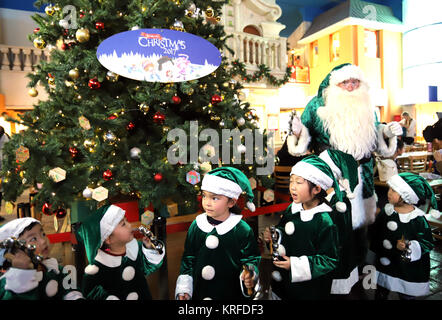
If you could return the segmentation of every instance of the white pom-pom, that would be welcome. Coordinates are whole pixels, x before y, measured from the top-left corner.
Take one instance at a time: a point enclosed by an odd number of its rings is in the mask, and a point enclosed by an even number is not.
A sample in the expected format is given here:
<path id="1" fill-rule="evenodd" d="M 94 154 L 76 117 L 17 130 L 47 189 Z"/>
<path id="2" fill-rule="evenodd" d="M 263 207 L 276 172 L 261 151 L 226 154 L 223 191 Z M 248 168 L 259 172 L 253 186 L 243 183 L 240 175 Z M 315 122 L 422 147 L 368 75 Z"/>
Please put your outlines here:
<path id="1" fill-rule="evenodd" d="M 430 213 L 431 216 L 435 219 L 440 219 L 441 215 L 441 212 L 435 209 L 431 209 L 429 213 Z"/>
<path id="2" fill-rule="evenodd" d="M 380 259 L 380 263 L 385 266 L 387 266 L 391 263 L 389 259 L 385 257 L 381 257 Z"/>
<path id="3" fill-rule="evenodd" d="M 286 256 L 286 251 L 285 247 L 281 244 L 279 244 L 277 251 L 277 253 L 281 256 Z"/>
<path id="4" fill-rule="evenodd" d="M 98 273 L 99 269 L 99 267 L 95 265 L 88 265 L 85 269 L 85 273 L 89 275 L 93 275 L 97 273 Z"/>
<path id="5" fill-rule="evenodd" d="M 123 280 L 128 281 L 132 280 L 133 279 L 135 275 L 135 271 L 134 267 L 130 266 L 127 266 L 123 271 L 122 276 Z"/>
<path id="6" fill-rule="evenodd" d="M 202 278 L 206 280 L 212 280 L 214 278 L 215 274 L 215 270 L 212 266 L 208 265 L 202 269 Z"/>
<path id="7" fill-rule="evenodd" d="M 208 297 L 207 297 L 202 300 L 214 300 L 212 298 Z"/>
<path id="8" fill-rule="evenodd" d="M 126 300 L 138 300 L 138 294 L 136 292 L 132 292 L 127 296 Z"/>
<path id="9" fill-rule="evenodd" d="M 386 239 L 384 240 L 383 241 L 383 247 L 389 250 L 392 249 L 392 245 L 390 241 Z"/>
<path id="10" fill-rule="evenodd" d="M 392 231 L 395 231 L 398 227 L 397 223 L 394 221 L 389 221 L 387 224 L 387 228 Z"/>
<path id="11" fill-rule="evenodd" d="M 291 221 L 290 221 L 285 224 L 285 232 L 287 235 L 291 235 L 293 234 L 295 230 L 295 226 L 293 222 Z"/>
<path id="12" fill-rule="evenodd" d="M 210 249 L 214 249 L 218 247 L 219 243 L 219 238 L 213 235 L 209 235 L 206 239 L 205 243 L 206 247 Z"/>
<path id="13" fill-rule="evenodd" d="M 58 282 L 55 280 L 50 280 L 47 284 L 45 289 L 47 297 L 51 297 L 55 296 L 58 291 Z"/>
<path id="14" fill-rule="evenodd" d="M 272 275 L 272 277 L 275 281 L 280 282 L 282 279 L 282 277 L 279 271 L 273 271 L 271 275 Z"/>
<path id="15" fill-rule="evenodd" d="M 120 300 L 117 296 L 113 295 L 111 295 L 107 297 L 106 300 Z"/>
<path id="16" fill-rule="evenodd" d="M 347 207 L 345 203 L 340 201 L 336 203 L 336 208 L 338 212 L 342 212 L 341 213 L 346 211 L 347 209 Z"/>
<path id="17" fill-rule="evenodd" d="M 247 206 L 248 209 L 252 212 L 253 212 L 257 209 L 256 208 L 253 202 L 247 202 L 246 206 Z"/>

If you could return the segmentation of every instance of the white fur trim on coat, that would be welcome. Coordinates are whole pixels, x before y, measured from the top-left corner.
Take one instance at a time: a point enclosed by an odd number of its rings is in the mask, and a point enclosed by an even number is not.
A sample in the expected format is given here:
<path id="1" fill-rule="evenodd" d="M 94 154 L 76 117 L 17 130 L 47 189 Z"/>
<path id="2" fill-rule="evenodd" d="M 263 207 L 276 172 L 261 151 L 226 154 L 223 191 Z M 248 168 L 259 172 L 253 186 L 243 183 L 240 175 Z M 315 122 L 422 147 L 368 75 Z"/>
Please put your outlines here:
<path id="1" fill-rule="evenodd" d="M 187 293 L 191 297 L 192 297 L 193 291 L 193 280 L 192 276 L 184 274 L 180 274 L 178 278 L 176 284 L 175 294 L 175 298 L 178 299 L 178 295 L 181 294 Z"/>
<path id="2" fill-rule="evenodd" d="M 308 128 L 303 125 L 302 124 L 302 129 L 299 137 L 298 139 L 295 135 L 291 135 L 287 136 L 287 143 L 288 153 L 293 156 L 298 156 L 305 155 L 308 149 L 308 146 L 310 142 L 311 138 L 310 134 L 309 133 Z"/>
<path id="3" fill-rule="evenodd" d="M 359 276 L 358 267 L 355 267 L 351 272 L 348 278 L 344 279 L 333 279 L 331 290 L 330 294 L 349 294 L 352 288 L 359 280 Z"/>
<path id="4" fill-rule="evenodd" d="M 409 247 L 411 251 L 411 262 L 419 260 L 421 257 L 421 247 L 418 241 L 415 240 L 411 240 L 410 243 Z"/>
<path id="5" fill-rule="evenodd" d="M 21 294 L 30 291 L 34 289 L 38 286 L 39 282 L 37 275 L 37 271 L 34 269 L 20 269 L 11 267 L 4 275 L 2 278 L 5 277 L 6 279 L 5 289 L 13 292 L 17 294 Z"/>
<path id="6" fill-rule="evenodd" d="M 429 289 L 429 282 L 410 282 L 403 280 L 399 278 L 393 277 L 383 273 L 376 271 L 377 277 L 377 284 L 389 290 L 413 296 L 423 296 L 429 294 L 430 290 Z"/>
<path id="7" fill-rule="evenodd" d="M 301 282 L 311 280 L 312 278 L 309 261 L 307 257 L 307 256 L 296 257 L 292 256 L 290 257 L 291 273 L 291 281 L 294 282 Z"/>
<path id="8" fill-rule="evenodd" d="M 158 253 L 158 251 L 154 249 L 148 249 L 143 246 L 142 247 L 142 251 L 146 259 L 151 263 L 155 265 L 158 265 L 163 259 L 165 255 L 165 247 L 163 243 L 163 250 L 162 254 Z"/>
<path id="9" fill-rule="evenodd" d="M 84 298 L 83 294 L 79 291 L 71 291 L 63 297 L 63 300 L 73 300 L 84 299 Z"/>

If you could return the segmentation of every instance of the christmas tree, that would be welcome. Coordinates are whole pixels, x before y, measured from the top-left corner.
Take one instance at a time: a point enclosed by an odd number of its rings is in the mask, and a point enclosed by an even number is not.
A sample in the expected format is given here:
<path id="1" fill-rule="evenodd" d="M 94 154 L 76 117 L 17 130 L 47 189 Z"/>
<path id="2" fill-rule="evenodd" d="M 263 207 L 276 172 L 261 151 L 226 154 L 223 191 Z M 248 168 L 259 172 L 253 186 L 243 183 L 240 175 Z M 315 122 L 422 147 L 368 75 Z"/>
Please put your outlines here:
<path id="1" fill-rule="evenodd" d="M 185 204 L 192 209 L 196 208 L 200 184 L 189 181 L 189 174 L 201 174 L 219 165 L 233 165 L 266 186 L 272 184 L 268 175 L 257 175 L 257 167 L 263 167 L 266 148 L 260 159 L 254 158 L 252 164 L 232 157 L 237 151 L 244 159 L 247 148 L 256 149 L 256 145 L 248 145 L 242 136 L 241 146 L 230 145 L 230 163 L 221 158 L 220 154 L 207 153 L 207 157 L 216 161 L 201 158 L 201 151 L 209 141 L 198 141 L 197 161 L 182 161 L 170 163 L 168 153 L 176 142 L 168 139 L 168 132 L 173 129 L 182 129 L 190 135 L 191 126 L 197 124 L 197 134 L 207 128 L 214 128 L 222 138 L 222 129 L 257 130 L 257 118 L 249 107 L 240 97 L 241 81 L 254 81 L 266 78 L 272 85 L 280 85 L 288 80 L 289 71 L 283 79 L 274 79 L 265 65 L 261 65 L 255 74 L 247 74 L 244 65 L 237 61 L 229 61 L 223 55 L 221 64 L 213 73 L 195 80 L 170 83 L 139 81 L 119 76 L 103 67 L 97 59 L 97 47 L 108 37 L 125 31 L 151 28 L 180 30 L 204 38 L 223 52 L 228 37 L 219 21 L 222 6 L 228 1 L 186 0 L 65 0 L 55 2 L 41 0 L 34 3 L 37 8 L 44 6 L 46 14 L 32 16 L 39 26 L 29 38 L 37 49 L 51 48 L 48 61 L 41 61 L 29 75 L 29 94 L 38 97 L 37 84 L 44 86 L 49 98 L 34 105 L 34 109 L 21 115 L 18 122 L 29 128 L 21 134 L 16 134 L 5 147 L 2 174 L 5 201 L 15 201 L 25 189 L 33 186 L 38 192 L 35 198 L 37 208 L 49 213 L 58 208 L 68 208 L 73 201 L 88 199 L 96 192 L 96 201 L 108 201 L 120 195 L 136 197 L 144 207 L 152 204 L 156 208 L 163 206 L 166 199 Z M 266 147 L 265 132 L 262 146 Z M 217 141 L 220 148 L 223 141 Z"/>

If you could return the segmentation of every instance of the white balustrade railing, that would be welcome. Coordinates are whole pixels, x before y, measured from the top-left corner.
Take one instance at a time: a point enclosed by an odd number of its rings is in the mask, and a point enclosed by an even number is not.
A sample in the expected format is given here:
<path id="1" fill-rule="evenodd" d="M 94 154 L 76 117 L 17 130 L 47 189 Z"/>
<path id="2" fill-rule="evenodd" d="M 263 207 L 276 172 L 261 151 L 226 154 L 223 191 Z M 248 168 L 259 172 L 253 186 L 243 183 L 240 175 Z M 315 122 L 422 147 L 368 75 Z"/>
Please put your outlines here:
<path id="1" fill-rule="evenodd" d="M 223 53 L 230 59 L 235 60 L 237 59 L 245 64 L 248 71 L 256 71 L 258 65 L 263 64 L 267 65 L 275 76 L 285 74 L 287 66 L 287 57 L 286 38 L 270 39 L 246 33 L 242 33 L 232 32 L 233 37 L 232 37 L 227 40 L 228 47 L 234 51 L 234 56 L 227 50 Z"/>
<path id="2" fill-rule="evenodd" d="M 21 47 L 5 45 L 0 45 L 0 70 L 23 71 L 30 71 L 34 70 L 34 66 L 38 64 L 42 60 L 47 60 L 49 56 L 48 50 L 42 50 L 31 47 Z"/>

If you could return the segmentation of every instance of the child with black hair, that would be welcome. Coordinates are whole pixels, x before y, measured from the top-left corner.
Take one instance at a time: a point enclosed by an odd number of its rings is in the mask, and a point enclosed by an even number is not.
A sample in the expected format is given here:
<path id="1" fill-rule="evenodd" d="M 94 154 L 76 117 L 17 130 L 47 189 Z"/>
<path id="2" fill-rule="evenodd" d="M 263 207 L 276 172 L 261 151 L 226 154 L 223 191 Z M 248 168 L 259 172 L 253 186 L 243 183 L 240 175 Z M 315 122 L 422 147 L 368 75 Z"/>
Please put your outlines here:
<path id="1" fill-rule="evenodd" d="M 290 191 L 293 201 L 283 214 L 276 228 L 278 235 L 278 252 L 283 261 L 274 261 L 275 270 L 272 272 L 271 295 L 273 299 L 284 299 L 313 300 L 329 298 L 332 282 L 331 273 L 336 269 L 338 261 L 338 238 L 337 229 L 331 218 L 330 213 L 334 210 L 326 199 L 328 189 L 333 186 L 337 197 L 339 200 L 336 204 L 337 211 L 346 210 L 346 205 L 342 201 L 342 195 L 338 185 L 328 165 L 316 155 L 305 157 L 292 168 L 290 179 Z M 271 237 L 269 228 L 264 231 L 264 240 L 270 243 Z"/>
<path id="2" fill-rule="evenodd" d="M 49 257 L 49 241 L 44 232 L 39 220 L 27 217 L 13 220 L 9 222 L 0 228 L 0 242 L 12 237 L 26 242 L 26 245 L 35 245 L 35 254 L 41 255 L 43 259 L 42 265 L 35 269 L 30 258 L 26 253 L 19 249 L 15 253 L 11 253 L 8 257 L 10 266 L 0 279 L 0 300 L 74 300 L 83 298 L 82 293 L 76 289 L 76 284 L 68 281 L 63 281 L 68 274 L 62 272 L 64 268 L 59 265 L 56 259 Z M 4 265 L 3 251 L 0 255 L 0 265 Z"/>
<path id="3" fill-rule="evenodd" d="M 240 170 L 232 167 L 220 167 L 211 171 L 204 176 L 201 187 L 202 193 L 202 205 L 205 212 L 197 216 L 188 231 L 181 263 L 180 274 L 177 280 L 175 294 L 176 299 L 183 300 L 191 299 L 196 300 L 209 299 L 213 300 L 240 299 L 253 298 L 253 289 L 258 285 L 258 269 L 261 258 L 255 237 L 252 229 L 242 218 L 241 212 L 236 205 L 237 200 L 243 191 L 247 192 L 248 200 L 247 206 L 251 211 L 255 210 L 253 203 L 253 193 L 247 178 Z"/>
<path id="4" fill-rule="evenodd" d="M 393 176 L 387 182 L 390 188 L 388 192 L 388 203 L 379 213 L 373 226 L 373 237 L 370 248 L 376 255 L 377 288 L 375 298 L 379 300 L 387 300 L 390 291 L 398 292 L 400 299 L 409 300 L 419 296 L 427 295 L 429 291 L 430 261 L 430 252 L 434 247 L 431 229 L 425 217 L 425 213 L 417 207 L 429 200 L 432 208 L 429 213 L 436 218 L 440 216 L 434 194 L 431 187 L 425 179 L 418 175 L 404 172 Z"/>

